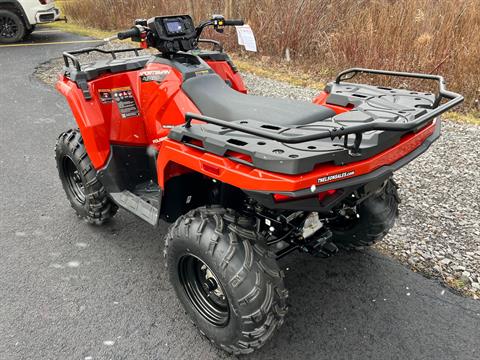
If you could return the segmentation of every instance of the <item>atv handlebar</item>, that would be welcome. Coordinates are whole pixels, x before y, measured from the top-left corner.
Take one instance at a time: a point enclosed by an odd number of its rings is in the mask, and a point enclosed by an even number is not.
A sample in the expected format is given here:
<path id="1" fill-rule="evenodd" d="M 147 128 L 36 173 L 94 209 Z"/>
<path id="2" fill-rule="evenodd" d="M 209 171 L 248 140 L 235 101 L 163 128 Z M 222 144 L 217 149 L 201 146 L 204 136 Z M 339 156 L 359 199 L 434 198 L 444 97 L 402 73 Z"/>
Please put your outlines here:
<path id="1" fill-rule="evenodd" d="M 130 29 L 122 32 L 120 32 L 117 34 L 117 38 L 120 40 L 124 40 L 130 38 L 139 38 L 144 31 L 146 30 L 145 27 L 138 25 L 136 25 Z"/>
<path id="2" fill-rule="evenodd" d="M 226 19 L 221 15 L 213 15 L 212 19 L 202 22 L 196 27 L 197 41 L 204 29 L 205 28 L 209 26 L 213 26 L 216 31 L 219 32 L 223 32 L 223 27 L 226 26 L 243 26 L 244 24 L 244 20 L 240 19 Z"/>
<path id="3" fill-rule="evenodd" d="M 224 20 L 224 25 L 227 26 L 243 26 L 244 24 L 244 20 L 240 19 L 231 19 L 227 20 Z"/>
<path id="4" fill-rule="evenodd" d="M 200 37 L 204 29 L 209 26 L 213 26 L 216 31 L 222 33 L 225 26 L 244 26 L 244 20 L 240 19 L 226 19 L 221 15 L 213 15 L 211 19 L 201 22 L 195 29 L 194 34 L 194 38 L 197 43 L 200 42 Z M 117 39 L 122 40 L 128 39 L 130 38 L 135 41 L 139 41 L 143 39 L 148 39 L 150 33 L 154 32 L 154 30 L 150 29 L 148 25 L 148 21 L 143 19 L 137 19 L 135 22 L 135 26 L 128 30 L 117 33 L 117 35 L 104 39 L 104 41 L 109 41 Z M 188 35 L 189 37 L 183 40 L 191 40 L 190 35 Z M 145 48 L 151 45 L 147 44 L 144 48 Z"/>
<path id="5" fill-rule="evenodd" d="M 129 30 L 117 33 L 117 37 L 120 41 L 121 40 L 127 39 L 133 37 L 139 36 L 141 31 L 140 30 L 139 28 L 135 27 L 134 27 Z"/>

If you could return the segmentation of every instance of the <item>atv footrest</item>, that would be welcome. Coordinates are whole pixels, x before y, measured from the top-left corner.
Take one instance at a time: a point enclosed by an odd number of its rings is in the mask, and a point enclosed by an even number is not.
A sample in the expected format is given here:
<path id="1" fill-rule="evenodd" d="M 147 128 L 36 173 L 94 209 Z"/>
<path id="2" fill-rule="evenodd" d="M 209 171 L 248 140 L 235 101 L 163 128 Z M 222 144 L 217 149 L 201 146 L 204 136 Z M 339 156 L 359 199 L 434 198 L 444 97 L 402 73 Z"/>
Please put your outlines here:
<path id="1" fill-rule="evenodd" d="M 149 202 L 127 190 L 122 191 L 124 192 L 118 193 L 111 193 L 110 195 L 115 202 L 120 206 L 133 213 L 142 219 L 155 226 L 158 222 L 160 209 Z"/>

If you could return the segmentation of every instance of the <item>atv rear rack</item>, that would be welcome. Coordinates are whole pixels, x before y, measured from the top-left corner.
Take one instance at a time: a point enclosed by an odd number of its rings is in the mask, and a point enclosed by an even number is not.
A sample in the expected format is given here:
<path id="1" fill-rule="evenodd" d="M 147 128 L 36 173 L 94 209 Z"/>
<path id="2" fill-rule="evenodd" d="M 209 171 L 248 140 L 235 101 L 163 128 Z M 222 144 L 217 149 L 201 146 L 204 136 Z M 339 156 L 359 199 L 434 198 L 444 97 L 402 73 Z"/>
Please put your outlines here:
<path id="1" fill-rule="evenodd" d="M 342 71 L 334 82 L 327 84 L 325 103 L 343 107 L 354 107 L 349 111 L 337 114 L 327 119 L 323 118 L 305 125 L 278 125 L 274 122 L 268 122 L 268 113 L 265 120 L 240 119 L 230 121 L 205 115 L 189 113 L 185 114 L 185 124 L 172 128 L 168 137 L 194 148 L 233 160 L 233 161 L 265 170 L 287 174 L 298 174 L 310 172 L 319 164 L 330 163 L 341 166 L 353 162 L 364 160 L 398 144 L 406 134 L 419 132 L 426 127 L 440 115 L 463 101 L 463 97 L 446 89 L 445 82 L 441 76 L 355 68 Z M 439 82 L 438 94 L 379 86 L 345 82 L 343 80 L 352 78 L 359 73 L 364 73 L 432 80 Z M 434 127 L 439 128 L 440 122 L 436 121 Z"/>
<path id="2" fill-rule="evenodd" d="M 439 92 L 432 107 L 433 110 L 427 112 L 411 122 L 404 123 L 376 122 L 350 126 L 346 127 L 335 127 L 312 134 L 294 136 L 281 134 L 294 128 L 285 127 L 275 133 L 273 131 L 251 128 L 242 125 L 242 121 L 238 122 L 232 122 L 197 114 L 187 113 L 185 117 L 185 128 L 190 128 L 192 120 L 198 120 L 230 129 L 253 135 L 287 144 L 296 144 L 329 138 L 332 139 L 345 137 L 345 146 L 347 146 L 348 140 L 348 135 L 355 134 L 355 139 L 353 147 L 349 147 L 353 153 L 357 152 L 360 146 L 362 139 L 362 134 L 366 132 L 378 130 L 383 131 L 393 131 L 404 132 L 419 129 L 435 118 L 462 102 L 465 99 L 459 94 L 446 90 L 444 78 L 442 76 L 426 74 L 399 72 L 359 68 L 351 68 L 338 74 L 334 83 L 339 84 L 341 81 L 350 79 L 360 73 L 365 73 L 401 77 L 405 77 L 430 80 L 434 80 L 439 82 Z M 441 106 L 440 103 L 444 98 L 450 100 Z"/>
<path id="3" fill-rule="evenodd" d="M 343 80 L 347 80 L 351 79 L 357 75 L 363 73 L 396 77 L 402 77 L 439 81 L 439 93 L 433 107 L 437 108 L 443 98 L 455 100 L 448 108 L 439 113 L 444 112 L 462 102 L 464 98 L 459 94 L 446 90 L 446 82 L 442 76 L 429 74 L 415 73 L 401 72 L 382 70 L 359 68 L 350 68 L 339 73 L 335 79 L 335 83 L 338 84 Z M 434 116 L 440 115 L 438 114 Z"/>

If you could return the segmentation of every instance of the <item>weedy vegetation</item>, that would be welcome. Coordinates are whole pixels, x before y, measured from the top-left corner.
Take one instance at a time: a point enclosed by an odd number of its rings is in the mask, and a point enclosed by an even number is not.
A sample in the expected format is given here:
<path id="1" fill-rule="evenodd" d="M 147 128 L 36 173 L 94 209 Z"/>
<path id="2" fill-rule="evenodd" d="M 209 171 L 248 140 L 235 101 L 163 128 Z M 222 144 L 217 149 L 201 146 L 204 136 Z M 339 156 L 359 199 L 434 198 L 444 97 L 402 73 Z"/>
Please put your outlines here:
<path id="1" fill-rule="evenodd" d="M 157 15 L 184 13 L 192 14 L 196 21 L 208 18 L 212 14 L 221 13 L 230 18 L 243 18 L 254 29 L 259 47 L 259 55 L 244 54 L 235 44 L 236 36 L 210 35 L 223 39 L 229 51 L 236 51 L 243 57 L 250 57 L 257 61 L 265 61 L 289 69 L 300 69 L 313 79 L 321 81 L 330 77 L 342 69 L 354 66 L 442 74 L 447 80 L 450 88 L 465 95 L 465 108 L 474 112 L 480 112 L 480 0 L 411 0 L 405 1 L 385 0 L 185 0 L 70 0 L 63 3 L 64 12 L 73 21 L 84 26 L 108 30 L 129 28 L 134 18 L 145 18 Z M 288 51 L 290 61 L 285 60 Z"/>

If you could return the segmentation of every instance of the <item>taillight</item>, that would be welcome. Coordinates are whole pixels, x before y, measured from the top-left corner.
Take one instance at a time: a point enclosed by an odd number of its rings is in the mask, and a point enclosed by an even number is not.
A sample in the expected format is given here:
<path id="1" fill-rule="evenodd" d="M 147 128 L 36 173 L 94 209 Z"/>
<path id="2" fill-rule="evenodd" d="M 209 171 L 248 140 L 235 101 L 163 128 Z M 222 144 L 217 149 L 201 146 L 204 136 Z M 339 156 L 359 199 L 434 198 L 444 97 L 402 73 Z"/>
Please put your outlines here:
<path id="1" fill-rule="evenodd" d="M 291 201 L 297 199 L 297 198 L 284 195 L 280 194 L 273 194 L 273 199 L 274 197 L 275 202 L 280 202 Z"/>

